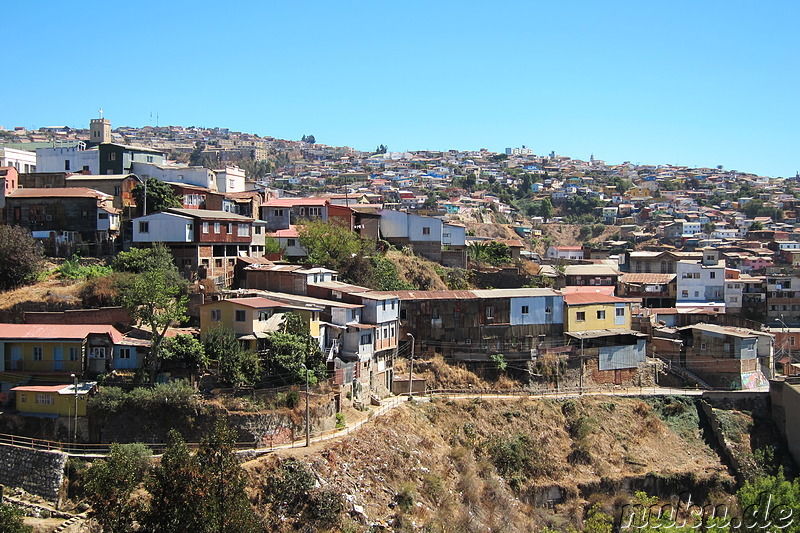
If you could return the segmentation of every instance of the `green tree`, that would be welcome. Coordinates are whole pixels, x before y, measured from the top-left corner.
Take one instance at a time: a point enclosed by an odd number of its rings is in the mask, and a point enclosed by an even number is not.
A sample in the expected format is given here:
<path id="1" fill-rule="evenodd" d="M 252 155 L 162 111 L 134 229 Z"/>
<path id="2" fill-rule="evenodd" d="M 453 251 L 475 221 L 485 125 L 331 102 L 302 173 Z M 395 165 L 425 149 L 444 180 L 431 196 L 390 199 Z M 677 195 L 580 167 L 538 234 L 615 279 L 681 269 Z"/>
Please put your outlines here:
<path id="1" fill-rule="evenodd" d="M 208 358 L 205 352 L 205 347 L 193 335 L 187 334 L 182 334 L 163 340 L 161 359 L 172 363 L 185 365 L 186 368 L 195 371 L 208 367 Z"/>
<path id="2" fill-rule="evenodd" d="M 265 237 L 264 255 L 279 253 L 283 251 L 278 240 L 274 238 L 270 237 Z"/>
<path id="3" fill-rule="evenodd" d="M 185 531 L 200 533 L 253 533 L 266 530 L 260 523 L 249 502 L 245 491 L 246 477 L 233 450 L 237 435 L 222 420 L 218 420 L 213 434 L 204 439 L 197 454 L 192 455 L 179 433 L 173 430 L 168 436 L 168 444 L 159 466 L 147 482 L 147 488 L 152 496 L 150 507 L 141 515 L 141 522 L 145 531 L 153 533 L 181 533 Z"/>
<path id="4" fill-rule="evenodd" d="M 347 228 L 337 224 L 329 224 L 323 221 L 310 221 L 299 228 L 299 244 L 308 252 L 308 261 L 315 265 L 320 265 L 335 270 L 341 270 L 344 263 L 356 255 L 364 255 L 365 249 L 365 244 L 359 236 Z"/>
<path id="5" fill-rule="evenodd" d="M 4 533 L 28 533 L 32 532 L 32 527 L 24 524 L 22 511 L 16 508 L 0 502 L 0 530 Z"/>
<path id="6" fill-rule="evenodd" d="M 258 358 L 255 352 L 243 348 L 237 339 L 233 331 L 221 325 L 210 330 L 205 338 L 205 351 L 210 361 L 217 362 L 218 376 L 221 381 L 229 386 L 237 387 L 244 385 L 251 385 L 257 381 L 260 375 L 260 367 Z"/>
<path id="7" fill-rule="evenodd" d="M 148 178 L 145 180 L 147 192 L 147 213 L 142 213 L 143 215 L 162 211 L 169 208 L 179 208 L 183 206 L 181 198 L 175 194 L 171 186 L 165 182 L 154 178 Z M 141 206 L 144 210 L 144 186 L 138 183 L 134 188 L 132 192 L 136 201 L 137 206 Z"/>
<path id="8" fill-rule="evenodd" d="M 44 267 L 44 256 L 39 246 L 28 231 L 18 226 L 0 225 L 0 290 L 7 290 L 34 282 Z"/>
<path id="9" fill-rule="evenodd" d="M 489 357 L 495 365 L 498 372 L 503 373 L 507 370 L 508 364 L 504 355 L 505 354 L 497 353 L 498 354 L 493 354 Z"/>
<path id="10" fill-rule="evenodd" d="M 120 252 L 113 259 L 111 265 L 114 270 L 120 272 L 128 272 L 137 274 L 155 270 L 174 271 L 177 275 L 177 270 L 175 266 L 169 249 L 162 243 L 157 243 L 153 246 L 148 248 L 132 248 L 127 252 Z"/>
<path id="11" fill-rule="evenodd" d="M 85 490 L 88 498 L 91 502 L 93 515 L 107 533 L 115 533 L 133 531 L 133 523 L 138 510 L 137 504 L 131 501 L 130 497 L 133 491 L 144 479 L 152 459 L 152 454 L 148 448 L 141 443 L 127 444 L 111 444 L 109 455 L 105 458 L 96 460 L 86 474 Z"/>
<path id="12" fill-rule="evenodd" d="M 311 381 L 316 382 L 320 379 L 324 379 L 326 372 L 324 362 L 324 357 L 320 349 L 318 341 L 311 336 L 301 316 L 295 313 L 286 313 L 280 330 L 269 334 L 267 341 L 269 354 L 269 374 L 289 384 L 305 382 L 305 371 L 303 365 L 309 369 Z"/>
<path id="13" fill-rule="evenodd" d="M 160 358 L 160 350 L 168 328 L 174 323 L 185 321 L 188 298 L 185 293 L 185 284 L 182 283 L 175 267 L 168 269 L 147 270 L 121 281 L 120 290 L 120 297 L 123 306 L 134 318 L 150 328 L 151 334 L 151 346 L 142 368 L 149 369 L 151 382 L 154 378 Z"/>
<path id="14" fill-rule="evenodd" d="M 756 221 L 752 223 L 748 231 L 756 231 L 763 230 L 764 228 L 763 223 L 760 221 Z"/>
<path id="15" fill-rule="evenodd" d="M 587 517 L 584 526 L 584 533 L 611 533 L 613 530 L 613 518 L 607 514 L 603 512 L 599 504 L 596 504 L 591 507 L 587 513 Z"/>
<path id="16" fill-rule="evenodd" d="M 764 476 L 745 483 L 737 493 L 738 502 L 746 525 L 753 525 L 749 528 L 744 526 L 739 529 L 742 531 L 766 530 L 784 531 L 790 533 L 800 532 L 800 522 L 797 518 L 800 514 L 800 477 L 791 482 L 786 480 L 781 469 L 776 476 Z M 781 517 L 789 517 L 789 520 L 781 520 Z"/>

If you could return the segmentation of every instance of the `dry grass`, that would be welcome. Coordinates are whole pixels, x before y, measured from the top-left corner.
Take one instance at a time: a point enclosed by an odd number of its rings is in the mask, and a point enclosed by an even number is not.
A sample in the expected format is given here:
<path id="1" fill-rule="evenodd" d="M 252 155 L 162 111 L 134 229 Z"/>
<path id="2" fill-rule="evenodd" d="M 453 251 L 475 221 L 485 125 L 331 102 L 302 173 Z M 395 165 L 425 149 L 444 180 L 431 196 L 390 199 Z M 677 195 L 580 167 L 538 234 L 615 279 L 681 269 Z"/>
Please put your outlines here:
<path id="1" fill-rule="evenodd" d="M 439 276 L 436 271 L 434 263 L 418 256 L 411 255 L 407 255 L 399 251 L 392 250 L 386 253 L 386 257 L 394 263 L 397 268 L 400 279 L 417 287 L 421 290 L 444 290 L 449 289 L 447 285 Z"/>
<path id="2" fill-rule="evenodd" d="M 311 465 L 323 485 L 336 487 L 364 507 L 371 520 L 384 523 L 393 518 L 404 524 L 413 521 L 418 527 L 429 526 L 429 530 L 473 530 L 536 531 L 549 521 L 565 521 L 585 503 L 578 496 L 580 486 L 653 473 L 666 476 L 694 473 L 699 478 L 728 478 L 727 470 L 701 440 L 684 440 L 658 419 L 652 410 L 635 399 L 586 397 L 572 400 L 439 400 L 397 410 L 377 420 L 364 429 L 306 455 L 304 460 Z M 516 491 L 497 472 L 491 444 L 499 438 L 511 438 L 523 434 L 529 443 L 526 460 L 533 462 L 532 475 L 513 480 L 520 486 Z M 557 514 L 542 513 L 532 498 L 543 488 L 556 485 L 572 496 Z M 276 459 L 272 457 L 247 463 L 255 488 Z M 414 492 L 414 505 L 406 510 L 389 508 L 399 491 Z M 584 446 L 589 459 L 584 462 L 569 462 L 568 457 L 577 446 Z M 278 456 L 294 453 L 281 451 Z"/>

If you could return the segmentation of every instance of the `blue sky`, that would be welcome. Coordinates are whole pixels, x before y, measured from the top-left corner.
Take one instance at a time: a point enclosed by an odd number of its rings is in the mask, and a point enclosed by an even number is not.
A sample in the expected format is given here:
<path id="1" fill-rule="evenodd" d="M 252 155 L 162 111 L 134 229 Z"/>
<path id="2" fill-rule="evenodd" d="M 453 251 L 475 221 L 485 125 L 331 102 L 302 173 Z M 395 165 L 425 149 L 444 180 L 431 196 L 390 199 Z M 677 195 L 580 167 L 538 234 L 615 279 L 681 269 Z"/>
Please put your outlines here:
<path id="1" fill-rule="evenodd" d="M 368 150 L 385 143 L 391 150 L 487 148 L 496 151 L 525 144 L 539 154 L 554 152 L 586 160 L 592 154 L 613 164 L 622 162 L 716 166 L 774 176 L 790 176 L 800 169 L 795 153 L 800 143 L 798 93 L 800 47 L 795 35 L 800 3 L 739 1 L 475 2 L 425 1 L 387 2 L 233 2 L 13 2 L 3 8 L 7 34 L 3 82 L 0 86 L 0 125 L 33 127 L 61 125 L 85 127 L 101 106 L 114 126 L 160 124 L 216 126 L 294 140 L 311 133 L 320 142 Z"/>

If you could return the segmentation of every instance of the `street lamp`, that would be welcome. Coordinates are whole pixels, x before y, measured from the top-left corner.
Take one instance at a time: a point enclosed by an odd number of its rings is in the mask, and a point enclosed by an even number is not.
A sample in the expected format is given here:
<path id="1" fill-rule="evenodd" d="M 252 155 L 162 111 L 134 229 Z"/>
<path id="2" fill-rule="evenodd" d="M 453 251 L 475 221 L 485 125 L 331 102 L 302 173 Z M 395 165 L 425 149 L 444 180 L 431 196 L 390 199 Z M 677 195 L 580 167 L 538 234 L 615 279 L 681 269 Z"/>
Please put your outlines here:
<path id="1" fill-rule="evenodd" d="M 310 446 L 310 419 L 309 415 L 310 411 L 309 404 L 309 370 L 305 364 L 301 364 L 301 367 L 305 369 L 306 386 L 305 403 L 306 410 L 305 417 L 305 428 L 306 442 L 305 446 L 308 447 Z"/>
<path id="2" fill-rule="evenodd" d="M 409 401 L 412 397 L 413 371 L 413 362 L 415 347 L 415 338 L 410 332 L 406 335 L 411 338 L 411 350 L 409 368 L 409 385 L 408 389 Z"/>

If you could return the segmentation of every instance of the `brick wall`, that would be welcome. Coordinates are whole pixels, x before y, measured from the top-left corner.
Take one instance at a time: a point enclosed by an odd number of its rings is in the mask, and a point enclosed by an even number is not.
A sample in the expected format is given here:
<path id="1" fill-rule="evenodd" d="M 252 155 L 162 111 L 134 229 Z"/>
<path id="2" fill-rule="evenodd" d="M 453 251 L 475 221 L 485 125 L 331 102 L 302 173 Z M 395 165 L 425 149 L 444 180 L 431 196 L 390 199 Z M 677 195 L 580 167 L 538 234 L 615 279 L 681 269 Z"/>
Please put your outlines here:
<path id="1" fill-rule="evenodd" d="M 123 307 L 107 307 L 96 309 L 89 309 L 69 310 L 61 312 L 23 312 L 23 321 L 27 324 L 67 324 L 71 325 L 82 324 L 94 324 L 113 325 L 118 324 L 128 326 L 132 323 L 132 319 L 129 313 Z"/>

